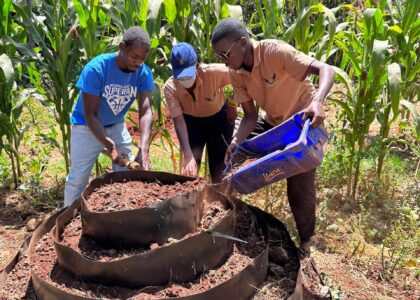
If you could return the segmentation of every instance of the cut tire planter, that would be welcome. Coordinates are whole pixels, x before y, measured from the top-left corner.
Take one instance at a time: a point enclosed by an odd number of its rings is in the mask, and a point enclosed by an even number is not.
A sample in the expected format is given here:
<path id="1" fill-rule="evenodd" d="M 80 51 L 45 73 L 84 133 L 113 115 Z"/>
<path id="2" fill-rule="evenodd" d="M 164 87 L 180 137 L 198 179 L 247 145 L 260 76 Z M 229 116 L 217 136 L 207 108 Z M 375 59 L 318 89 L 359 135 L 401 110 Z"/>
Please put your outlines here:
<path id="1" fill-rule="evenodd" d="M 268 243 L 263 251 L 255 258 L 242 270 L 236 275 L 224 282 L 204 292 L 184 297 L 175 297 L 169 299 L 187 299 L 190 300 L 205 299 L 212 300 L 227 299 L 226 297 L 233 299 L 249 299 L 255 293 L 256 289 L 264 279 L 266 275 L 268 262 Z M 52 284 L 39 277 L 36 273 L 32 271 L 32 280 L 38 300 L 47 300 L 87 299 L 101 299 L 75 295 L 65 291 L 61 290 Z M 45 233 L 49 232 L 47 227 L 32 238 L 29 252 L 33 256 L 35 246 Z M 74 205 L 63 213 L 67 215 L 73 215 L 75 208 L 77 211 L 77 205 Z M 149 287 L 137 292 L 152 291 L 157 287 Z M 261 224 L 265 235 L 268 234 L 265 225 Z M 127 299 L 136 299 L 136 296 Z M 263 238 L 268 240 L 268 236 Z M 170 298 L 160 298 L 163 299 L 168 299 Z"/>
<path id="2" fill-rule="evenodd" d="M 111 284 L 111 289 L 120 286 L 131 287 L 127 290 L 127 296 L 120 296 L 119 299 L 143 299 L 137 294 L 147 291 L 152 292 L 157 289 L 164 289 L 166 284 L 191 282 L 207 270 L 219 268 L 232 253 L 232 240 L 218 237 L 205 231 L 190 235 L 196 230 L 203 213 L 203 202 L 217 201 L 223 203 L 228 212 L 208 230 L 230 236 L 235 236 L 235 205 L 225 196 L 218 192 L 210 185 L 166 200 L 153 207 L 105 213 L 92 213 L 92 223 L 96 222 L 98 216 L 111 218 L 112 226 L 125 226 L 126 230 L 136 231 L 134 235 L 126 232 L 118 237 L 112 236 L 112 243 L 103 243 L 114 248 L 116 242 L 121 246 L 136 244 L 148 244 L 161 240 L 165 242 L 174 232 L 185 238 L 171 244 L 122 259 L 107 262 L 97 261 L 85 257 L 79 252 L 61 243 L 60 239 L 64 226 L 72 221 L 77 212 L 81 211 L 82 227 L 86 224 L 86 206 L 81 198 L 58 217 L 54 228 L 45 228 L 32 239 L 29 251 L 30 261 L 35 261 L 32 256 L 37 255 L 41 258 L 54 249 L 58 260 L 50 259 L 50 266 L 70 277 L 69 285 L 61 291 L 62 282 L 56 282 L 50 274 L 48 278 L 42 277 L 36 272 L 42 264 L 33 266 L 32 273 L 33 284 L 38 299 L 96 299 L 92 295 L 99 297 L 100 294 L 76 291 L 72 282 L 86 280 L 93 289 L 101 288 L 100 283 Z M 182 297 L 170 297 L 174 299 L 238 299 L 249 299 L 266 277 L 268 261 L 268 231 L 263 218 L 258 217 L 258 234 L 264 242 L 262 247 L 247 260 L 238 272 L 203 291 L 191 290 L 193 294 Z M 192 179 L 170 174 L 151 172 L 116 172 L 94 180 L 84 192 L 85 197 L 91 190 L 106 183 L 121 182 L 128 180 L 142 180 L 148 182 L 158 180 L 162 183 L 171 184 L 181 179 L 188 180 Z M 42 237 L 49 232 L 54 232 L 54 239 L 38 249 L 40 253 L 35 253 L 35 247 Z M 180 215 L 185 216 L 183 209 L 190 213 L 189 226 L 178 226 L 177 222 L 184 222 Z M 149 229 L 154 231 L 159 237 L 144 238 L 141 240 L 136 238 Z M 142 211 L 143 217 L 147 219 L 149 214 L 156 214 L 145 224 L 138 215 L 126 217 L 134 212 L 138 214 Z M 162 218 L 172 220 L 153 228 L 153 223 Z M 179 213 L 179 217 L 171 218 L 170 214 Z M 91 232 L 87 231 L 92 238 L 98 238 Z M 164 227 L 170 227 L 171 233 Z M 180 234 L 178 228 L 183 228 Z"/>
<path id="3" fill-rule="evenodd" d="M 206 231 L 192 235 L 175 243 L 129 257 L 108 262 L 97 261 L 87 257 L 72 248 L 61 243 L 60 238 L 64 228 L 72 219 L 74 214 L 72 211 L 67 211 L 57 218 L 55 239 L 54 243 L 60 268 L 78 277 L 91 281 L 114 284 L 127 287 L 135 287 L 154 285 L 163 285 L 168 283 L 169 281 L 179 283 L 191 281 L 206 269 L 212 269 L 220 265 L 232 250 L 232 240 L 214 237 Z M 220 195 L 229 211 L 211 230 L 231 236 L 234 234 L 234 206 L 228 199 Z M 143 228 L 139 227 L 135 229 L 142 232 Z"/>
<path id="4" fill-rule="evenodd" d="M 160 244 L 164 244 L 170 237 L 177 239 L 181 239 L 184 235 L 195 231 L 200 217 L 199 213 L 201 198 L 205 186 L 204 184 L 192 192 L 187 195 L 181 194 L 167 201 L 162 202 L 153 207 L 107 212 L 94 212 L 88 209 L 86 202 L 89 196 L 98 188 L 104 185 L 119 182 L 135 181 L 150 182 L 159 182 L 163 184 L 174 184 L 177 182 L 181 183 L 194 180 L 194 178 L 162 172 L 142 171 L 123 171 L 106 174 L 93 180 L 84 191 L 82 197 L 81 214 L 83 221 L 83 233 L 99 243 L 109 247 L 127 247 L 146 246 L 153 242 Z"/>

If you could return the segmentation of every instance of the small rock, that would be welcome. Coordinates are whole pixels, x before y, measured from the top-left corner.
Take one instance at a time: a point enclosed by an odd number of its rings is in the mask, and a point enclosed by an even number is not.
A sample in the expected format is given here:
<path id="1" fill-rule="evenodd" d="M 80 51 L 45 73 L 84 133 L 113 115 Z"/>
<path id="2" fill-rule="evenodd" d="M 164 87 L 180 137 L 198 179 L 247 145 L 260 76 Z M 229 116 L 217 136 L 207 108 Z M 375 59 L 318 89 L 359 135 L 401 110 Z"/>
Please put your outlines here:
<path id="1" fill-rule="evenodd" d="M 167 238 L 169 239 L 167 240 L 169 244 L 175 243 L 179 241 L 178 240 L 174 238 L 170 237 L 171 238 Z"/>
<path id="2" fill-rule="evenodd" d="M 42 250 L 43 248 L 41 244 L 39 244 L 35 247 L 35 251 L 38 252 Z"/>
<path id="3" fill-rule="evenodd" d="M 159 248 L 159 244 L 157 243 L 152 243 L 150 246 L 150 250 L 154 250 L 158 248 Z"/>
<path id="4" fill-rule="evenodd" d="M 32 232 L 33 231 L 38 227 L 42 220 L 41 218 L 34 218 L 30 219 L 27 223 L 26 228 L 28 232 Z"/>

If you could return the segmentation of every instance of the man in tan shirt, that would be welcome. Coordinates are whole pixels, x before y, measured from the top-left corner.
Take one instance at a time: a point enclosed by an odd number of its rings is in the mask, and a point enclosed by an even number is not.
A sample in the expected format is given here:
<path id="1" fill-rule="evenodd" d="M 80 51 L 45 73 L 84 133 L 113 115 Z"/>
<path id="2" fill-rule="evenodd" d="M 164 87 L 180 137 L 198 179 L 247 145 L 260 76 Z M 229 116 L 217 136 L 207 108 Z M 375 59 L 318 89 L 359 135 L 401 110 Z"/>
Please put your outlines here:
<path id="1" fill-rule="evenodd" d="M 173 71 L 173 76 L 168 79 L 164 87 L 165 100 L 169 109 L 182 150 L 182 162 L 181 173 L 190 176 L 197 176 L 199 169 L 204 146 L 207 146 L 210 172 L 212 182 L 220 182 L 224 168 L 224 159 L 227 147 L 231 141 L 236 113 L 236 106 L 228 105 L 222 88 L 230 83 L 229 70 L 224 64 L 209 64 L 199 63 L 196 53 L 192 46 L 187 43 L 179 43 L 172 48 L 171 55 L 171 64 Z"/>
<path id="2" fill-rule="evenodd" d="M 234 89 L 235 101 L 242 106 L 245 113 L 237 133 L 228 148 L 227 155 L 231 154 L 239 143 L 249 137 L 257 135 L 281 123 L 299 111 L 304 111 L 304 119 L 311 117 L 311 127 L 320 126 L 325 117 L 323 103 L 334 81 L 334 71 L 332 67 L 316 60 L 295 49 L 286 43 L 278 40 L 267 40 L 259 41 L 251 40 L 244 24 L 236 19 L 228 18 L 218 22 L 211 39 L 217 57 L 229 67 L 231 80 Z M 314 234 L 316 201 L 315 186 L 315 169 L 308 172 L 291 177 L 287 179 L 287 188 L 288 198 L 300 237 L 301 243 L 301 253 L 308 254 L 312 243 L 311 238 Z M 309 74 L 319 75 L 319 88 L 315 91 L 313 86 L 307 78 Z M 255 103 L 263 110 L 263 117 L 258 118 Z"/>

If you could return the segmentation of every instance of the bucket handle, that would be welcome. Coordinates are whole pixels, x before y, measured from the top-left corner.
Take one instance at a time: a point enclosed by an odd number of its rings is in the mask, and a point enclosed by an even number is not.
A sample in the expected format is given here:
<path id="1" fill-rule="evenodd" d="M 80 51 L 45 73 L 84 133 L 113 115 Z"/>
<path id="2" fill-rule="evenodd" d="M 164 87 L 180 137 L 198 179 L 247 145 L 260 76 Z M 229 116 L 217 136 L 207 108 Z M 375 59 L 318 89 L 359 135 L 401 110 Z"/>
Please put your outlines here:
<path id="1" fill-rule="evenodd" d="M 284 149 L 283 151 L 290 149 L 295 147 L 296 145 L 301 144 L 302 144 L 304 148 L 307 144 L 307 136 L 309 129 L 311 120 L 308 118 L 305 122 L 302 129 L 301 133 L 298 139 L 298 140 L 293 143 L 288 144 Z"/>

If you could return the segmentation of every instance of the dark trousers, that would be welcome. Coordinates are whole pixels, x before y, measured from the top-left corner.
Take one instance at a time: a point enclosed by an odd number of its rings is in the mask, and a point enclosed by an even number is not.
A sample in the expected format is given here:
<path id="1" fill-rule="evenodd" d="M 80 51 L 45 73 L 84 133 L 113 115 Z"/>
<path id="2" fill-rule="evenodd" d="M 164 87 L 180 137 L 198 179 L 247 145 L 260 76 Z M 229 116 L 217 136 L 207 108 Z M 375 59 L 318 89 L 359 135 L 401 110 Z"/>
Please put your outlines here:
<path id="1" fill-rule="evenodd" d="M 287 191 L 288 199 L 294 218 L 301 242 L 307 242 L 314 235 L 315 227 L 316 195 L 315 178 L 316 168 L 305 173 L 303 173 L 287 178 Z M 259 117 L 255 128 L 248 138 L 254 137 L 274 127 L 273 126 L 264 121 L 261 117 Z"/>
<path id="2" fill-rule="evenodd" d="M 225 168 L 224 159 L 227 147 L 231 143 L 234 126 L 227 121 L 227 105 L 225 104 L 219 112 L 209 117 L 196 117 L 184 114 L 185 123 L 186 122 L 190 146 L 199 169 L 203 151 L 205 144 L 207 147 L 210 174 L 213 183 L 217 183 L 221 181 L 224 168 Z"/>

